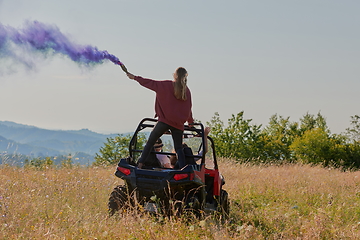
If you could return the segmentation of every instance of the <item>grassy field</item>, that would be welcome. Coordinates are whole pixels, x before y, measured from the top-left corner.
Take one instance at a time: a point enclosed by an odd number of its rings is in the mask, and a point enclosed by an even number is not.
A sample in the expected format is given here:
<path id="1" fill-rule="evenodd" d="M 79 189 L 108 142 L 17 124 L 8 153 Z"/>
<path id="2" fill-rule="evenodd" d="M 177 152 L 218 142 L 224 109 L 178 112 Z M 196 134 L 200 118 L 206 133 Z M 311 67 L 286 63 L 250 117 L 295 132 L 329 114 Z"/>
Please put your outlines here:
<path id="1" fill-rule="evenodd" d="M 327 169 L 305 165 L 267 166 L 239 165 L 224 160 L 220 162 L 221 171 L 227 181 L 224 187 L 229 193 L 231 202 L 230 219 L 224 223 L 219 223 L 210 217 L 201 221 L 197 220 L 188 221 L 172 218 L 161 221 L 150 216 L 139 214 L 131 211 L 114 217 L 108 217 L 107 210 L 108 197 L 113 188 L 122 181 L 114 176 L 115 167 L 104 168 L 84 167 L 38 170 L 1 166 L 0 171 L 0 239 L 166 239 L 310 239 L 359 239 L 360 233 L 360 172 L 344 172 L 334 169 Z"/>

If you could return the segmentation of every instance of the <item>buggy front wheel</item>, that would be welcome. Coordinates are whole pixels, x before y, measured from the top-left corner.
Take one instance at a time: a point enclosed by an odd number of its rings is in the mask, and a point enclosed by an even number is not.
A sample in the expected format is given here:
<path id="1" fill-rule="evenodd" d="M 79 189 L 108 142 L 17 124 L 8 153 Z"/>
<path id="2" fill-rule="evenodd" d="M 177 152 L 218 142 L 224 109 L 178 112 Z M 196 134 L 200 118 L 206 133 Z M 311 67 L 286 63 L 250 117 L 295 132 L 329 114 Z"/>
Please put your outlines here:
<path id="1" fill-rule="evenodd" d="M 230 209 L 230 204 L 228 195 L 227 191 L 226 191 L 222 189 L 220 193 L 220 206 L 219 204 L 218 209 L 224 219 L 227 219 L 229 215 Z"/>

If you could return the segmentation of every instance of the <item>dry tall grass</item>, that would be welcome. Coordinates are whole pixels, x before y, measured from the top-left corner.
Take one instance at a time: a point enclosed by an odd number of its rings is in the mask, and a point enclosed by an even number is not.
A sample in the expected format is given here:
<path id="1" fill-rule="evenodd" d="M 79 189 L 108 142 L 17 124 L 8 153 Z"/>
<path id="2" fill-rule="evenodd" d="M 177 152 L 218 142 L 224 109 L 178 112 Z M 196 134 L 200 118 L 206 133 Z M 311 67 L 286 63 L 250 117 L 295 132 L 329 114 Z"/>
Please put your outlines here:
<path id="1" fill-rule="evenodd" d="M 268 166 L 239 165 L 227 161 L 220 161 L 220 168 L 226 180 L 225 189 L 229 192 L 231 203 L 230 219 L 227 223 L 220 224 L 209 217 L 203 221 L 192 221 L 188 222 L 183 219 L 167 219 L 160 221 L 152 217 L 131 212 L 109 218 L 107 212 L 108 194 L 122 181 L 114 176 L 115 167 L 103 168 L 83 168 L 79 167 L 58 169 L 52 168 L 44 170 L 27 169 L 4 166 L 0 168 L 0 239 L 144 239 L 311 239 L 359 239 L 360 233 L 360 172 L 342 172 L 338 170 L 304 165 Z"/>

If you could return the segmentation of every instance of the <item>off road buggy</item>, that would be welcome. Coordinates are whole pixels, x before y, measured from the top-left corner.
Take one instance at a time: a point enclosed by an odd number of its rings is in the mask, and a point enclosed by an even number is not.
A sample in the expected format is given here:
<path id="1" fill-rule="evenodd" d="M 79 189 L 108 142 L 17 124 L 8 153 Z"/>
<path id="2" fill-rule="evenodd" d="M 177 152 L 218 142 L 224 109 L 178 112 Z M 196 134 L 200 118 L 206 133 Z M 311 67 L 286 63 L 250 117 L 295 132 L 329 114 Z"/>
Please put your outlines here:
<path id="1" fill-rule="evenodd" d="M 186 211 L 190 211 L 200 216 L 207 213 L 215 213 L 225 218 L 229 215 L 229 204 L 228 193 L 222 188 L 225 182 L 219 171 L 216 157 L 214 143 L 211 137 L 205 136 L 203 124 L 199 123 L 190 126 L 186 125 L 183 135 L 184 149 L 187 165 L 181 169 L 171 168 L 162 168 L 155 154 L 162 154 L 168 157 L 176 155 L 173 150 L 173 142 L 170 132 L 165 132 L 161 138 L 164 145 L 162 152 L 158 152 L 152 151 L 145 163 L 145 167 L 141 168 L 137 168 L 137 159 L 139 158 L 144 146 L 140 144 L 139 138 L 146 136 L 150 132 L 157 122 L 157 119 L 145 118 L 139 124 L 129 144 L 129 150 L 130 156 L 119 161 L 115 175 L 123 180 L 125 184 L 117 186 L 110 195 L 108 206 L 110 214 L 114 214 L 118 210 L 130 207 L 163 214 L 180 214 Z M 203 150 L 207 145 L 207 150 Z M 208 141 L 206 145 L 204 141 Z"/>

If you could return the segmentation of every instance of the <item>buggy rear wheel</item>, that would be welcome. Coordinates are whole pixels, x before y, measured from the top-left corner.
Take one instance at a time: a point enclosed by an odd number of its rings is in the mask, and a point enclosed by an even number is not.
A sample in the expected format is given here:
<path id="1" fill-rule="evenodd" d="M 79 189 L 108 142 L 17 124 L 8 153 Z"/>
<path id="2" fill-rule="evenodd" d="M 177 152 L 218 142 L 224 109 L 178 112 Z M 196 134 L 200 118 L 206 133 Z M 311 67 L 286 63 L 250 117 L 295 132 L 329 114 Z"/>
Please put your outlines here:
<path id="1" fill-rule="evenodd" d="M 112 193 L 110 195 L 108 204 L 108 208 L 110 216 L 114 215 L 116 212 L 125 207 L 129 204 L 129 197 L 128 192 L 126 186 L 122 185 L 119 185 L 114 188 Z"/>
<path id="2" fill-rule="evenodd" d="M 190 192 L 186 198 L 184 202 L 184 206 L 183 213 L 189 214 L 189 217 L 192 216 L 200 219 L 202 215 L 203 206 L 200 199 L 199 192 L 195 192 L 197 191 L 193 192 Z"/>
<path id="3" fill-rule="evenodd" d="M 172 214 L 174 214 L 178 217 L 179 217 L 184 214 L 200 217 L 202 211 L 201 210 L 202 205 L 197 192 L 191 192 L 186 195 L 187 196 L 183 196 L 180 198 L 174 199 L 174 202 L 172 206 L 169 206 L 171 210 Z"/>

